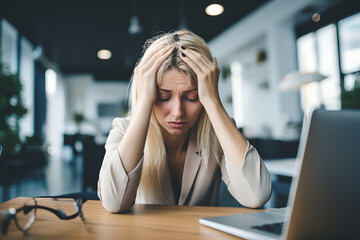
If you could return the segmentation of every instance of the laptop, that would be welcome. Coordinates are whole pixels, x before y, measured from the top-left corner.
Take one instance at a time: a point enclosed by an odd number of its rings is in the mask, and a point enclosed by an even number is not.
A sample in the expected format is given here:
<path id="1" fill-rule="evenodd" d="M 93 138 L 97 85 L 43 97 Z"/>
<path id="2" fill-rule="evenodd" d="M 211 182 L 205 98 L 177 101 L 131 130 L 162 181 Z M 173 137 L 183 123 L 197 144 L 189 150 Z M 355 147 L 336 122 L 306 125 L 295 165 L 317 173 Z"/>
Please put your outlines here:
<path id="1" fill-rule="evenodd" d="M 288 203 L 288 207 L 247 214 L 243 214 L 199 219 L 200 224 L 240 237 L 248 239 L 360 239 L 360 189 L 360 111 L 351 110 L 331 111 L 316 109 L 311 116 L 309 126 L 302 136 L 297 163 L 297 173 L 292 183 Z"/>

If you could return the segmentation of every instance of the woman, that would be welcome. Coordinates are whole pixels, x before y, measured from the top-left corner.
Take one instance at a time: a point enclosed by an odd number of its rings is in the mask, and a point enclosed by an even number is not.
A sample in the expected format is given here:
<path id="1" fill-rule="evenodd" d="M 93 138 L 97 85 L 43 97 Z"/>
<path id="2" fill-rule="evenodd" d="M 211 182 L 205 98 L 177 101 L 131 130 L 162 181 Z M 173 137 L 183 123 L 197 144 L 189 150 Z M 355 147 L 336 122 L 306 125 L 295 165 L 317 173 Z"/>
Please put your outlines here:
<path id="1" fill-rule="evenodd" d="M 249 207 L 261 207 L 271 196 L 271 182 L 269 174 L 258 153 L 240 133 L 226 112 L 220 100 L 218 90 L 219 68 L 216 61 L 212 56 L 204 40 L 190 31 L 183 30 L 161 35 L 147 41 L 145 45 L 145 53 L 136 66 L 132 79 L 131 94 L 131 110 L 127 118 L 115 118 L 106 143 L 106 152 L 100 172 L 98 184 L 98 194 L 104 207 L 111 212 L 121 212 L 127 210 L 135 203 L 183 205 L 217 205 L 220 180 L 225 182 L 231 194 L 243 205 Z"/>

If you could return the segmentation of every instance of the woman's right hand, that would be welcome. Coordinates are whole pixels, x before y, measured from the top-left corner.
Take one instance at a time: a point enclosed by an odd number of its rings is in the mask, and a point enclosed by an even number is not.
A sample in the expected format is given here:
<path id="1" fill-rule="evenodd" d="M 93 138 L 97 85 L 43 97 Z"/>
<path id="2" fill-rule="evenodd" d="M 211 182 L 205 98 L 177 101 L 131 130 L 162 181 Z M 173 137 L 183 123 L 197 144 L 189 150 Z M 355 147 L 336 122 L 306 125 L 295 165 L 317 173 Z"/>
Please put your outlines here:
<path id="1" fill-rule="evenodd" d="M 145 53 L 142 59 L 134 70 L 133 80 L 136 88 L 138 98 L 137 105 L 132 113 L 130 122 L 117 148 L 120 159 L 127 174 L 131 172 L 138 164 L 144 153 L 145 141 L 146 141 L 153 105 L 156 99 L 157 92 L 156 83 L 156 75 L 159 68 L 164 61 L 169 57 L 173 50 L 173 47 L 163 45 Z M 110 131 L 115 134 L 116 131 Z"/>
<path id="2" fill-rule="evenodd" d="M 137 86 L 137 91 L 138 98 L 146 102 L 152 104 L 155 102 L 157 93 L 156 84 L 156 75 L 158 70 L 161 65 L 170 55 L 173 51 L 174 47 L 169 45 L 162 45 L 149 52 L 146 52 L 139 64 L 136 67 L 134 71 L 134 77 L 133 82 L 134 80 Z"/>

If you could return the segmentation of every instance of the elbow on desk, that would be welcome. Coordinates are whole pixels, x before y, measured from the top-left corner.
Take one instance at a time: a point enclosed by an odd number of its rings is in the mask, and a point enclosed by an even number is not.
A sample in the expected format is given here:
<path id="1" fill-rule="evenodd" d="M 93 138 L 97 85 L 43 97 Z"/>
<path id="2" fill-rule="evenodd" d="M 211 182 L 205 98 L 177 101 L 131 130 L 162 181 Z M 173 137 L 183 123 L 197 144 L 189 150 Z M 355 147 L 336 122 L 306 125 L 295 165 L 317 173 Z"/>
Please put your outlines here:
<path id="1" fill-rule="evenodd" d="M 122 213 L 128 211 L 134 204 L 134 202 L 133 202 L 130 204 L 123 202 L 118 210 L 118 213 Z"/>
<path id="2" fill-rule="evenodd" d="M 248 204 L 247 203 L 247 207 L 252 208 L 259 208 L 263 206 L 268 202 L 271 197 L 272 193 L 271 186 L 270 184 L 270 188 L 265 190 L 268 190 L 263 194 L 257 198 L 257 201 L 254 201 Z"/>
<path id="3" fill-rule="evenodd" d="M 120 205 L 120 207 L 115 201 L 111 202 L 107 202 L 102 200 L 103 201 L 101 201 L 104 208 L 111 213 L 120 213 L 128 211 L 134 204 L 135 203 L 129 204 L 127 204 L 123 202 Z"/>
<path id="4" fill-rule="evenodd" d="M 117 206 L 113 204 L 104 204 L 104 202 L 102 202 L 103 207 L 109 212 L 112 213 L 121 213 L 126 211 L 130 209 L 129 208 L 132 206 L 128 207 L 120 207 L 120 208 Z"/>
<path id="5" fill-rule="evenodd" d="M 271 197 L 272 193 L 272 184 L 269 176 L 269 178 L 258 189 L 252 189 L 256 191 L 249 191 L 246 197 L 245 197 L 241 195 L 236 199 L 240 202 L 239 203 L 246 207 L 251 208 L 257 208 L 261 207 L 267 203 Z"/>
<path id="6" fill-rule="evenodd" d="M 261 207 L 267 203 L 270 199 L 272 194 L 272 186 L 270 174 L 267 174 L 265 178 L 264 178 L 260 188 L 254 193 L 256 197 L 257 201 L 254 201 L 258 203 L 251 206 L 249 207 L 253 208 L 257 208 Z"/>
<path id="7" fill-rule="evenodd" d="M 244 201 L 245 200 L 239 201 L 239 203 L 248 208 L 252 208 L 254 209 L 259 208 L 266 204 L 269 199 L 270 199 L 271 195 L 271 192 L 269 196 L 269 197 L 261 199 L 257 198 L 251 199 L 252 200 L 247 199 Z"/>
<path id="8" fill-rule="evenodd" d="M 126 212 L 124 211 L 126 211 L 133 206 L 134 202 L 131 204 L 126 204 L 123 200 L 119 202 L 118 198 L 113 195 L 115 194 L 110 194 L 106 192 L 102 192 L 101 186 L 101 182 L 99 179 L 98 186 L 98 195 L 104 208 L 108 211 L 112 213 Z"/>
<path id="9" fill-rule="evenodd" d="M 262 191 L 262 194 L 260 194 L 259 201 L 260 202 L 259 206 L 256 206 L 256 208 L 262 207 L 264 205 L 269 201 L 272 195 L 272 187 L 271 178 L 269 177 L 271 179 L 269 179 L 267 184 L 265 185 L 268 187 L 264 187 Z"/>
<path id="10" fill-rule="evenodd" d="M 103 203 L 102 204 L 103 206 L 108 212 L 113 213 L 118 213 L 119 211 L 118 207 L 111 205 L 107 205 Z"/>

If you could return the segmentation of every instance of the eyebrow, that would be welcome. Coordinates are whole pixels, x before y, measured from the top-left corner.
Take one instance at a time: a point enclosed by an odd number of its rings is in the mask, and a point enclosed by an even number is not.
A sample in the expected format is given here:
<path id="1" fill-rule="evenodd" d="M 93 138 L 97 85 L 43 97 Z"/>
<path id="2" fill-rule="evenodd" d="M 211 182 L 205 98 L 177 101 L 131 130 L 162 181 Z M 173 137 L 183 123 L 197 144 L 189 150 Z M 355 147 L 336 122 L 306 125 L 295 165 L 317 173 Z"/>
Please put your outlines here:
<path id="1" fill-rule="evenodd" d="M 173 91 L 169 90 L 158 88 L 160 90 L 166 92 L 171 92 Z M 183 92 L 189 92 L 194 91 L 199 89 L 196 88 L 194 89 L 193 89 L 185 91 Z"/>

